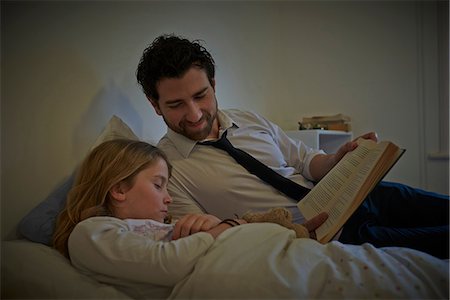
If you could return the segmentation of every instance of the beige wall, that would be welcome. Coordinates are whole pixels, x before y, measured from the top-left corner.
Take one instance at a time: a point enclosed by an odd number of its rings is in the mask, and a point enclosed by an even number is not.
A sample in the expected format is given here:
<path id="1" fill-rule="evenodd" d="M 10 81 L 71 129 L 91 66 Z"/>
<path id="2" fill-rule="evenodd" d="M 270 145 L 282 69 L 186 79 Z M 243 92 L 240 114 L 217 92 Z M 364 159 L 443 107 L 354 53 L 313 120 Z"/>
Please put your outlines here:
<path id="1" fill-rule="evenodd" d="M 297 129 L 297 121 L 304 116 L 343 113 L 352 117 L 355 136 L 370 130 L 376 130 L 382 139 L 392 139 L 408 151 L 387 178 L 441 192 L 448 191 L 448 159 L 428 161 L 428 153 L 439 152 L 439 97 L 438 74 L 436 5 L 432 3 L 377 1 L 343 2 L 339 1 L 297 2 L 260 2 L 152 1 L 32 2 L 2 2 L 1 146 L 1 194 L 2 238 L 13 238 L 18 220 L 51 192 L 82 158 L 113 113 L 119 115 L 144 139 L 155 143 L 165 131 L 164 123 L 153 112 L 135 81 L 135 69 L 143 49 L 159 34 L 173 32 L 191 38 L 202 39 L 215 58 L 217 65 L 217 97 L 221 108 L 233 107 L 256 110 L 287 130 Z"/>

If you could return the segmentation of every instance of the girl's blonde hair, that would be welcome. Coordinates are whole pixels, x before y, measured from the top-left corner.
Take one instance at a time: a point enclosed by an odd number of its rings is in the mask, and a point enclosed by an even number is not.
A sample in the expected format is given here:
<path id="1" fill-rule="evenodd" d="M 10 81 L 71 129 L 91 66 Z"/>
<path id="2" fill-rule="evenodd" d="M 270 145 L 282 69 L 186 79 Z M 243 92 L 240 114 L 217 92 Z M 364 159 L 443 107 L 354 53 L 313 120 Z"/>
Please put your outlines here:
<path id="1" fill-rule="evenodd" d="M 169 176 L 171 171 L 171 166 L 168 161 L 166 155 L 159 149 L 147 143 L 139 141 L 120 139 L 105 142 L 93 149 L 85 159 L 79 169 L 77 175 L 74 185 L 68 194 L 66 203 L 64 208 L 59 215 L 56 224 L 55 232 L 53 236 L 53 247 L 67 257 L 69 257 L 68 248 L 68 239 L 75 226 L 80 222 L 90 217 L 97 216 L 113 216 L 111 207 L 109 201 L 109 191 L 116 184 L 123 181 L 132 186 L 134 177 L 142 170 L 153 164 L 159 159 L 165 160 L 169 170 Z"/>

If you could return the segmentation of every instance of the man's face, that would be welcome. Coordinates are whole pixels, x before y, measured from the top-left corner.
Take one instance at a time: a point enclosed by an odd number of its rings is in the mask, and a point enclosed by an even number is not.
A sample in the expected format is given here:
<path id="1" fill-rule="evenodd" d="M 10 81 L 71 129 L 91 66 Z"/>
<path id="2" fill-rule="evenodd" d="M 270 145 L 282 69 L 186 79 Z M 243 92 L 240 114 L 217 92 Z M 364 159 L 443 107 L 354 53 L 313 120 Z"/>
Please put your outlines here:
<path id="1" fill-rule="evenodd" d="M 157 114 L 163 117 L 168 127 L 174 131 L 192 140 L 200 141 L 208 137 L 217 137 L 218 124 L 217 117 L 217 102 L 215 96 L 215 90 L 214 83 L 211 85 L 204 70 L 194 66 L 189 69 L 181 78 L 164 78 L 159 81 L 157 85 L 157 90 L 160 97 L 158 102 L 150 100 Z"/>

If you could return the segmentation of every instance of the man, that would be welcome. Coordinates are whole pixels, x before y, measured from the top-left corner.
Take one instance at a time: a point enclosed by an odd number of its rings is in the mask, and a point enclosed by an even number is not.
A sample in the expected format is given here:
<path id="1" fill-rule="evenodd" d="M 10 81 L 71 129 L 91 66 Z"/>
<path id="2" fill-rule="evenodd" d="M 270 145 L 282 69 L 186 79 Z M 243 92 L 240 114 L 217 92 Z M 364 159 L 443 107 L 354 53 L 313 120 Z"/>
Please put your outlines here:
<path id="1" fill-rule="evenodd" d="M 309 189 L 326 174 L 345 154 L 357 146 L 355 142 L 345 143 L 334 155 L 311 149 L 302 143 L 293 141 L 276 125 L 257 114 L 235 110 L 219 110 L 215 94 L 215 70 L 214 61 L 209 52 L 197 42 L 171 35 L 164 35 L 157 38 L 144 52 L 137 70 L 137 78 L 157 114 L 162 116 L 168 127 L 168 132 L 157 145 L 165 151 L 173 165 L 173 171 L 168 190 L 173 198 L 172 211 L 177 217 L 187 213 L 208 213 L 223 218 L 242 214 L 250 210 L 265 210 L 275 207 L 285 207 L 292 212 L 295 222 L 301 223 L 305 221 L 296 206 L 298 200 L 287 196 L 248 171 L 225 151 L 200 143 L 209 140 L 217 140 L 225 134 L 232 145 L 248 153 L 278 173 Z M 377 246 L 404 246 L 418 249 L 440 257 L 448 257 L 448 197 L 415 189 L 399 184 L 381 182 L 344 226 L 339 238 L 341 242 L 358 244 L 369 242 Z M 181 220 L 186 224 L 180 236 L 198 231 L 197 219 Z M 324 221 L 324 215 L 319 215 L 314 221 L 316 226 Z M 376 133 L 369 133 L 361 137 L 376 140 Z"/>

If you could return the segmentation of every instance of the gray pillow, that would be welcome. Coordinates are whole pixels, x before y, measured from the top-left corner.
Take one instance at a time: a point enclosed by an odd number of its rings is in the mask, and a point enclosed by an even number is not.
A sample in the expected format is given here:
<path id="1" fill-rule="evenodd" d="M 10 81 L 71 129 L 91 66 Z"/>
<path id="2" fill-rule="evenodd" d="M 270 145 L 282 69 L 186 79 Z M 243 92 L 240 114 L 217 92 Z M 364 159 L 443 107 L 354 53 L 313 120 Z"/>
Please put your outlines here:
<path id="1" fill-rule="evenodd" d="M 66 197 L 74 182 L 75 177 L 75 173 L 74 173 L 68 178 L 58 187 L 42 202 L 28 213 L 21 221 L 18 228 L 20 234 L 31 241 L 49 245 L 51 245 L 52 237 L 54 230 L 57 216 L 64 206 Z"/>

